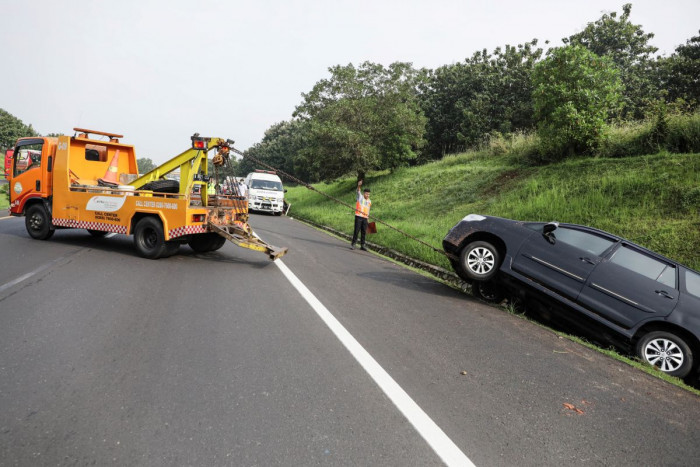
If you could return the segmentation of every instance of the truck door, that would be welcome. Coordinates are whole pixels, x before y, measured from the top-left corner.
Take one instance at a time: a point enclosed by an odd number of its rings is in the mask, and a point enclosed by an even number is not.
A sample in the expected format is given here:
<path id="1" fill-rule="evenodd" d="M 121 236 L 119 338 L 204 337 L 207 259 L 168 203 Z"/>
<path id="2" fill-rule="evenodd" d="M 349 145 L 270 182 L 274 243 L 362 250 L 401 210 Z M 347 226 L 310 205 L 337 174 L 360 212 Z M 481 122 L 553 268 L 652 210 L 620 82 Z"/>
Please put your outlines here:
<path id="1" fill-rule="evenodd" d="M 21 213 L 27 199 L 47 196 L 46 192 L 47 188 L 43 182 L 46 168 L 42 158 L 42 152 L 44 148 L 44 139 L 27 139 L 19 142 L 14 150 L 12 164 L 12 169 L 10 187 L 11 211 L 14 213 Z"/>

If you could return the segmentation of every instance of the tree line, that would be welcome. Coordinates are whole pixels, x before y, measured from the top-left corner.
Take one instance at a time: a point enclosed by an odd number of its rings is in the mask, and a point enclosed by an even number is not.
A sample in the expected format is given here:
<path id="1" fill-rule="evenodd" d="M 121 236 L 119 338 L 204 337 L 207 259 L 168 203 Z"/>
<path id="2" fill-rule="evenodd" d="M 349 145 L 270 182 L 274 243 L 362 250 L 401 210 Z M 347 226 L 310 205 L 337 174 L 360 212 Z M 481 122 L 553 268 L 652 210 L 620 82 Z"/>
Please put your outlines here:
<path id="1" fill-rule="evenodd" d="M 562 39 L 563 45 L 544 50 L 536 39 L 514 46 L 478 51 L 462 62 L 431 69 L 416 69 L 409 63 L 396 62 L 387 66 L 370 62 L 329 67 L 330 76 L 319 81 L 307 92 L 289 120 L 274 124 L 265 133 L 262 140 L 248 149 L 247 154 L 308 182 L 331 179 L 350 174 L 363 178 L 366 172 L 424 163 L 481 146 L 491 140 L 524 133 L 538 135 L 539 141 L 533 161 L 544 163 L 577 154 L 595 154 L 605 140 L 610 124 L 656 118 L 655 133 L 663 132 L 665 115 L 671 112 L 695 113 L 700 102 L 700 35 L 691 37 L 668 57 L 654 55 L 658 50 L 649 43 L 654 36 L 630 20 L 632 4 L 625 4 L 620 15 L 614 12 L 604 14 L 578 33 Z M 18 137 L 37 135 L 32 127 L 0 109 L 0 149 L 10 148 Z M 248 158 L 234 165 L 239 177 L 258 167 Z M 139 164 L 146 171 L 154 164 L 144 158 Z"/>
<path id="2" fill-rule="evenodd" d="M 654 36 L 630 20 L 632 4 L 625 4 L 620 15 L 614 12 L 604 14 L 578 33 L 562 39 L 563 45 L 543 50 L 536 39 L 519 45 L 479 51 L 462 62 L 431 69 L 416 69 L 409 63 L 394 63 L 388 66 L 367 62 L 329 68 L 330 77 L 318 81 L 296 108 L 290 120 L 276 123 L 266 131 L 261 141 L 247 150 L 250 155 L 301 179 L 313 182 L 353 174 L 362 179 L 366 172 L 424 163 L 480 146 L 491 138 L 520 133 L 536 133 L 540 141 L 537 160 L 547 162 L 578 154 L 593 154 L 605 139 L 609 124 L 638 121 L 669 112 L 696 112 L 700 101 L 700 35 L 690 38 L 667 57 L 654 55 L 658 49 L 649 43 Z M 255 163 L 245 159 L 238 166 L 242 174 L 254 169 Z"/>

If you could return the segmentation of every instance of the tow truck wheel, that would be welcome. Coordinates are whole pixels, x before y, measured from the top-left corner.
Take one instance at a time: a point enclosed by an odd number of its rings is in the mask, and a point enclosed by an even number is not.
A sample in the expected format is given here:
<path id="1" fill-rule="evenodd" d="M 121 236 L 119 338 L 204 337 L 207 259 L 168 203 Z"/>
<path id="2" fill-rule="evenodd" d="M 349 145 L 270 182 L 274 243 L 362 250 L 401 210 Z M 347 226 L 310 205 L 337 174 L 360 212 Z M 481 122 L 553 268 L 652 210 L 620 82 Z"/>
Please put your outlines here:
<path id="1" fill-rule="evenodd" d="M 102 237 L 106 236 L 108 233 L 109 232 L 104 231 L 89 229 L 87 229 L 91 236 L 99 238 Z"/>
<path id="2" fill-rule="evenodd" d="M 215 233 L 205 233 L 196 235 L 187 243 L 196 253 L 203 253 L 220 249 L 225 243 L 226 239 Z"/>
<path id="3" fill-rule="evenodd" d="M 163 228 L 161 222 L 157 219 L 153 217 L 143 217 L 136 225 L 134 232 L 134 240 L 135 246 L 138 252 L 142 257 L 150 259 L 156 259 L 163 255 L 166 250 Z"/>
<path id="4" fill-rule="evenodd" d="M 223 237 L 219 235 L 217 235 L 218 238 L 214 241 L 213 242 L 211 251 L 215 251 L 218 250 L 223 247 L 226 242 L 226 238 Z"/>
<path id="5" fill-rule="evenodd" d="M 160 257 L 169 257 L 178 253 L 180 245 L 180 243 L 172 241 L 167 241 L 169 242 L 165 242 L 165 250 L 162 256 Z"/>
<path id="6" fill-rule="evenodd" d="M 27 209 L 26 213 L 25 222 L 26 230 L 32 238 L 42 240 L 47 240 L 53 235 L 55 231 L 52 227 L 48 213 L 42 204 L 34 204 Z"/>

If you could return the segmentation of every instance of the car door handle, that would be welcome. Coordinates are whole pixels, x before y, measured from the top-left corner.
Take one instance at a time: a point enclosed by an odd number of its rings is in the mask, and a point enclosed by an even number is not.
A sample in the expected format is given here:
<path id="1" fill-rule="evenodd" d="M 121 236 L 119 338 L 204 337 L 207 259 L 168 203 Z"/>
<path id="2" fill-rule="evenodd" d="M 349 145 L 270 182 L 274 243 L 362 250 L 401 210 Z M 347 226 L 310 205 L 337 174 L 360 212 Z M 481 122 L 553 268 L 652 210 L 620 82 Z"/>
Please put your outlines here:
<path id="1" fill-rule="evenodd" d="M 674 297 L 667 292 L 663 290 L 656 290 L 655 293 L 669 299 L 673 299 Z"/>
<path id="2" fill-rule="evenodd" d="M 597 264 L 594 261 L 589 258 L 585 257 L 580 257 L 579 259 L 583 262 L 585 262 L 589 264 L 593 265 Z"/>

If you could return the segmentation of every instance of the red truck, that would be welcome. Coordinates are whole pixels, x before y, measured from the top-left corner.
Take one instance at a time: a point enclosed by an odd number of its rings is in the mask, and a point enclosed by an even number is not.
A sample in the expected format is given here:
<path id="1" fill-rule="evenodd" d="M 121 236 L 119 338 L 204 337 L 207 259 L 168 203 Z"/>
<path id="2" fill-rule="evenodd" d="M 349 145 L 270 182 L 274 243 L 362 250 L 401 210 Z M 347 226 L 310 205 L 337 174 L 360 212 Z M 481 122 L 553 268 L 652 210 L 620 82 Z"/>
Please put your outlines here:
<path id="1" fill-rule="evenodd" d="M 5 153 L 4 166 L 4 171 L 3 173 L 6 179 L 10 178 L 9 177 L 12 164 L 13 151 L 12 149 L 8 149 Z"/>

